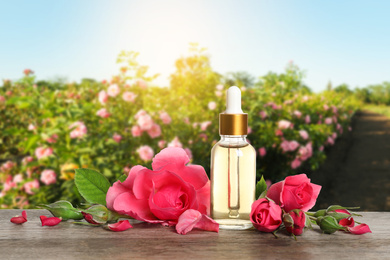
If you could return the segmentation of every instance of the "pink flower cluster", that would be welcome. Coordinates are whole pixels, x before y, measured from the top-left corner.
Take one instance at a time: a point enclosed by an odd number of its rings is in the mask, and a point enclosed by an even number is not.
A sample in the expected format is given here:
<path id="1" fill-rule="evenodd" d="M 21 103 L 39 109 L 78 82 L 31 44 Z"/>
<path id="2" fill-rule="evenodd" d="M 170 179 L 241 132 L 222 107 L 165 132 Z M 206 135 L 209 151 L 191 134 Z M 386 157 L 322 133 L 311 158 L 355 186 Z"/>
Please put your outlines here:
<path id="1" fill-rule="evenodd" d="M 83 122 L 79 121 L 72 123 L 69 127 L 69 129 L 73 130 L 70 133 L 70 138 L 74 139 L 77 138 L 79 139 L 83 137 L 87 134 L 87 128 Z"/>
<path id="2" fill-rule="evenodd" d="M 133 126 L 131 130 L 133 137 L 138 137 L 142 135 L 142 133 L 146 131 L 151 138 L 156 138 L 160 136 L 161 136 L 161 129 L 160 125 L 159 125 L 153 121 L 152 117 L 145 111 L 143 110 L 139 110 L 135 116 L 135 118 L 137 121 L 137 125 Z M 168 114 L 164 115 L 165 122 L 168 122 L 170 119 Z"/>

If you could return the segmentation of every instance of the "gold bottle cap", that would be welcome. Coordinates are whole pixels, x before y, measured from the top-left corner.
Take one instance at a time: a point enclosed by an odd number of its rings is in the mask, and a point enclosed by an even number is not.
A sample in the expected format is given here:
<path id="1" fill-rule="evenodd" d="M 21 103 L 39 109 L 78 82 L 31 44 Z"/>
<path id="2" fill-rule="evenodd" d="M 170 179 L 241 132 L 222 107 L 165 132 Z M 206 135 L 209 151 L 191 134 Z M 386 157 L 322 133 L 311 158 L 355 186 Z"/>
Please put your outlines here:
<path id="1" fill-rule="evenodd" d="M 248 116 L 246 113 L 240 114 L 228 114 L 223 113 L 219 114 L 219 134 L 222 135 L 247 135 L 248 131 Z"/>

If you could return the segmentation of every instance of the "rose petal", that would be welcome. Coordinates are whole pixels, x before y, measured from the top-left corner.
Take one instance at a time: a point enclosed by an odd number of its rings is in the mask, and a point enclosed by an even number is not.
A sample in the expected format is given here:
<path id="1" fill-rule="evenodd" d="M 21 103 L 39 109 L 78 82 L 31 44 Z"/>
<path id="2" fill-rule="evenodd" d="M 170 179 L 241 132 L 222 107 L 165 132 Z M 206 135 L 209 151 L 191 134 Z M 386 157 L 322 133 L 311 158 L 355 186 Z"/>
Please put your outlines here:
<path id="1" fill-rule="evenodd" d="M 11 218 L 10 221 L 15 224 L 22 224 L 26 222 L 27 222 L 27 216 L 26 211 L 22 211 L 22 216 L 16 216 Z"/>
<path id="2" fill-rule="evenodd" d="M 282 191 L 284 183 L 284 181 L 280 181 L 280 182 L 274 184 L 270 186 L 270 187 L 267 192 L 267 194 L 266 196 L 272 200 L 278 205 L 282 207 Z"/>
<path id="3" fill-rule="evenodd" d="M 353 233 L 351 234 L 356 234 L 358 235 L 368 233 L 372 233 L 368 225 L 364 223 L 354 227 L 348 228 L 349 232 Z"/>
<path id="4" fill-rule="evenodd" d="M 348 227 L 354 227 L 355 223 L 353 217 L 348 217 L 350 218 L 345 218 L 340 220 L 339 223 L 341 226 Z"/>
<path id="5" fill-rule="evenodd" d="M 127 220 L 121 220 L 116 223 L 112 224 L 108 224 L 108 228 L 113 231 L 117 232 L 124 231 L 128 229 L 133 228 L 129 221 Z"/>
<path id="6" fill-rule="evenodd" d="M 60 218 L 56 217 L 52 217 L 40 216 L 40 221 L 41 219 L 42 226 L 54 226 L 59 224 L 62 220 L 61 216 Z"/>
<path id="7" fill-rule="evenodd" d="M 219 224 L 207 216 L 203 214 L 196 210 L 190 209 L 186 211 L 179 217 L 176 227 L 176 229 L 177 233 L 182 234 L 186 234 L 194 228 L 203 229 L 201 230 L 219 232 Z"/>

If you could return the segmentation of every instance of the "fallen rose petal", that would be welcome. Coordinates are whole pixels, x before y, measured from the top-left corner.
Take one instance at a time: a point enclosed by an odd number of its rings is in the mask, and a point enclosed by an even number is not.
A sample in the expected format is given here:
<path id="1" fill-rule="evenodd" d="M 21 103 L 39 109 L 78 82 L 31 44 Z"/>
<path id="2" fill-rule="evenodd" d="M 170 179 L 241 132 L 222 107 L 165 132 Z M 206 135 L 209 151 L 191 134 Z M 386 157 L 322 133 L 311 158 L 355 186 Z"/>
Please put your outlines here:
<path id="1" fill-rule="evenodd" d="M 11 218 L 10 221 L 15 224 L 22 224 L 26 222 L 27 222 L 27 216 L 26 211 L 22 211 L 22 216 L 16 216 Z"/>
<path id="2" fill-rule="evenodd" d="M 40 221 L 41 219 L 42 226 L 54 226 L 59 224 L 62 220 L 61 216 L 60 218 L 56 217 L 52 217 L 40 216 Z"/>
<path id="3" fill-rule="evenodd" d="M 206 215 L 202 214 L 198 211 L 193 209 L 189 209 L 184 212 L 179 218 L 177 223 L 176 228 L 177 233 L 184 235 L 191 231 L 193 228 L 197 228 L 202 230 L 209 231 L 219 232 L 219 224 L 212 219 L 210 218 Z"/>
<path id="4" fill-rule="evenodd" d="M 353 227 L 349 227 L 348 230 L 350 233 L 358 235 L 368 233 L 372 233 L 372 232 L 367 224 L 360 224 L 360 225 Z"/>
<path id="5" fill-rule="evenodd" d="M 128 229 L 133 228 L 129 221 L 127 220 L 121 220 L 116 223 L 112 224 L 108 224 L 108 228 L 113 231 L 117 232 L 124 231 Z"/>

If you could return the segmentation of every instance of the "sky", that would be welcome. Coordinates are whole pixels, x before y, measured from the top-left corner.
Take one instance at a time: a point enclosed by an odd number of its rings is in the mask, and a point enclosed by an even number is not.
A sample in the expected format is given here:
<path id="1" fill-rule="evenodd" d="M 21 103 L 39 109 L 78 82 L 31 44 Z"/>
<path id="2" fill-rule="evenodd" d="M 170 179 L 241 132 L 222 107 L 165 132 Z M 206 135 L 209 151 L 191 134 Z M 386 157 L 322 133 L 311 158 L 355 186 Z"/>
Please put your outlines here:
<path id="1" fill-rule="evenodd" d="M 188 54 L 189 42 L 196 42 L 207 49 L 212 68 L 219 73 L 245 71 L 257 78 L 271 71 L 282 73 L 291 60 L 305 72 L 304 82 L 315 92 L 324 91 L 329 81 L 335 86 L 345 83 L 354 88 L 390 81 L 390 5 L 390 1 L 329 0 L 325 1 L 299 0 L 164 0 L 24 0 L 2 1 L 0 3 L 0 79 L 17 80 L 23 76 L 23 70 L 27 68 L 34 70 L 37 79 L 52 80 L 65 77 L 68 81 L 79 81 L 83 78 L 109 79 L 120 71 L 116 59 L 121 50 L 140 52 L 139 60 L 141 64 L 149 66 L 150 74 L 159 73 L 159 77 L 154 81 L 154 85 L 169 86 L 169 75 L 175 71 L 175 60 Z"/>

